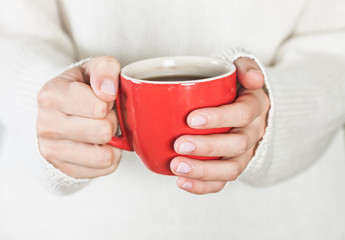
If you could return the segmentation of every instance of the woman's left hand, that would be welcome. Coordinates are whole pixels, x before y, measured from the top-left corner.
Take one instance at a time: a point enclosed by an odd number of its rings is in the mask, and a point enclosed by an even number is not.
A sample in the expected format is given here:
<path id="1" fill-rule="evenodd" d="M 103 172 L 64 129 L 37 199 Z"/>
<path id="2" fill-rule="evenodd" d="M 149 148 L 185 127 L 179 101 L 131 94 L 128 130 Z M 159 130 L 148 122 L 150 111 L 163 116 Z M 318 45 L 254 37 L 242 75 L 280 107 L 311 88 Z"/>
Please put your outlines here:
<path id="1" fill-rule="evenodd" d="M 258 143 L 264 135 L 267 116 L 270 104 L 268 96 L 263 89 L 264 77 L 258 65 L 251 58 L 240 58 L 233 63 L 236 65 L 238 81 L 242 86 L 238 92 L 238 96 L 234 103 L 217 107 L 199 109 L 190 113 L 187 119 L 187 123 L 192 128 L 201 129 L 205 129 L 227 127 L 232 127 L 229 133 L 225 134 L 199 135 L 185 135 L 178 138 L 174 144 L 174 148 L 177 153 L 185 155 L 198 156 L 222 156 L 221 160 L 197 160 L 180 156 L 173 159 L 170 165 L 172 172 L 178 176 L 177 185 L 181 188 L 189 192 L 196 194 L 200 194 L 213 193 L 222 190 L 225 185 L 228 181 L 234 181 L 245 169 L 255 152 Z"/>

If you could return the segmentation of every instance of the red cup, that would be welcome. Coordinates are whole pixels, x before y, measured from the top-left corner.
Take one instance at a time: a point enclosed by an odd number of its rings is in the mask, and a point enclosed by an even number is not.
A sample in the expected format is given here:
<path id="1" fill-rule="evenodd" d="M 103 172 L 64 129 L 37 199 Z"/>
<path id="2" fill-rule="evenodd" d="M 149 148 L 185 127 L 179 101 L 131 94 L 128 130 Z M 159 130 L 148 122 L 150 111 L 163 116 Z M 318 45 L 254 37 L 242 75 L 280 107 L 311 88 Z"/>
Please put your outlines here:
<path id="1" fill-rule="evenodd" d="M 147 59 L 130 64 L 123 68 L 120 75 L 120 85 L 116 102 L 116 107 L 122 135 L 113 137 L 109 144 L 115 147 L 130 151 L 135 151 L 147 168 L 156 173 L 168 175 L 173 175 L 170 169 L 170 162 L 174 157 L 179 156 L 174 150 L 173 146 L 176 139 L 183 135 L 199 135 L 221 133 L 227 133 L 231 128 L 205 129 L 193 129 L 188 126 L 186 120 L 189 113 L 196 109 L 207 107 L 215 107 L 233 102 L 236 96 L 236 70 L 233 64 L 222 60 L 205 57 L 183 56 L 181 57 L 170 57 Z M 163 76 L 170 77 L 177 76 L 178 80 L 169 80 L 163 81 L 147 80 Z M 204 79 L 192 80 L 179 79 L 183 76 L 188 79 L 188 76 L 197 76 L 204 76 Z M 196 159 L 219 159 L 212 157 L 187 156 Z"/>

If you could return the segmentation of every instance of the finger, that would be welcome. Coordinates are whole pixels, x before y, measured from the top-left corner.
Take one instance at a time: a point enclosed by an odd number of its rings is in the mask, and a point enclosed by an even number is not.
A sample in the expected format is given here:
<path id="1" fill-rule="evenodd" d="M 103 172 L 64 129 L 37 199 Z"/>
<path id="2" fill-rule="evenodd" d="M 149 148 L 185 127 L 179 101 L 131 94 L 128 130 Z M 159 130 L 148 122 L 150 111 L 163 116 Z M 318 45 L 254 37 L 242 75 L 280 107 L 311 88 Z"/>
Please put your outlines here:
<path id="1" fill-rule="evenodd" d="M 71 115 L 89 118 L 96 118 L 94 119 L 104 118 L 113 106 L 114 102 L 107 103 L 102 101 L 98 98 L 96 96 L 92 90 L 87 84 L 76 81 L 72 81 L 60 76 L 48 82 L 41 90 L 38 95 L 37 99 L 39 107 L 47 111 L 51 111 L 56 109 L 66 114 Z"/>
<path id="2" fill-rule="evenodd" d="M 237 59 L 234 63 L 236 67 L 237 71 L 237 77 L 239 82 L 246 88 L 252 90 L 259 89 L 263 87 L 264 83 L 264 76 L 259 66 L 253 59 L 246 57 L 242 57 Z"/>
<path id="3" fill-rule="evenodd" d="M 218 192 L 223 189 L 226 183 L 225 181 L 203 181 L 181 177 L 177 179 L 177 186 L 184 190 L 194 194 L 201 194 L 214 193 Z"/>
<path id="4" fill-rule="evenodd" d="M 236 156 L 243 154 L 254 145 L 261 138 L 260 134 L 261 134 L 260 128 L 248 127 L 247 128 L 237 129 L 227 134 L 194 135 L 185 135 L 180 137 L 176 140 L 174 144 L 174 148 L 175 152 L 185 155 L 202 156 L 208 156 L 212 157 L 223 156 L 231 157 Z"/>
<path id="5" fill-rule="evenodd" d="M 100 144 L 104 144 L 108 143 L 115 134 L 117 127 L 117 120 L 115 111 L 111 110 L 104 119 L 94 119 L 84 118 L 73 116 L 67 116 L 59 113 L 55 114 L 50 113 L 46 114 L 41 114 L 37 121 L 37 129 L 38 135 L 46 138 L 57 139 L 66 139 L 86 143 Z"/>
<path id="6" fill-rule="evenodd" d="M 112 147 L 108 145 L 97 145 L 81 143 L 68 140 L 55 140 L 40 138 L 39 141 L 39 148 L 41 153 L 43 157 L 56 166 L 60 167 L 58 166 L 69 164 L 68 166 L 75 165 L 80 167 L 91 168 L 89 172 L 93 169 L 93 170 L 100 169 L 107 169 L 115 164 L 117 164 L 121 156 L 121 150 Z M 64 168 L 66 171 L 68 170 Z"/>
<path id="7" fill-rule="evenodd" d="M 221 160 L 197 160 L 189 158 L 183 157 L 177 157 L 172 160 L 170 164 L 170 168 L 173 173 L 178 176 L 182 176 L 187 178 L 194 179 L 212 181 L 232 181 L 236 180 L 245 169 L 253 154 L 252 149 L 243 155 L 234 158 Z"/>
<path id="8" fill-rule="evenodd" d="M 85 64 L 85 75 L 89 78 L 90 84 L 93 90 L 97 97 L 106 102 L 115 101 L 118 84 L 120 70 L 121 68 L 119 63 L 114 57 L 108 56 L 103 56 L 101 57 L 97 57 L 92 59 L 92 60 Z"/>
<path id="9" fill-rule="evenodd" d="M 234 103 L 217 107 L 206 108 L 198 109 L 193 111 L 188 115 L 187 122 L 190 127 L 194 128 L 205 129 L 227 127 L 241 127 L 245 126 L 249 124 L 256 119 L 259 115 L 267 112 L 269 105 L 269 101 L 267 96 L 263 90 L 243 90 L 239 96 Z"/>
<path id="10" fill-rule="evenodd" d="M 54 167 L 56 167 L 69 176 L 80 179 L 94 178 L 111 174 L 112 173 L 116 170 L 119 164 L 119 162 L 114 162 L 114 164 L 104 169 L 97 169 L 89 168 L 77 165 L 66 163 L 61 163 Z"/>

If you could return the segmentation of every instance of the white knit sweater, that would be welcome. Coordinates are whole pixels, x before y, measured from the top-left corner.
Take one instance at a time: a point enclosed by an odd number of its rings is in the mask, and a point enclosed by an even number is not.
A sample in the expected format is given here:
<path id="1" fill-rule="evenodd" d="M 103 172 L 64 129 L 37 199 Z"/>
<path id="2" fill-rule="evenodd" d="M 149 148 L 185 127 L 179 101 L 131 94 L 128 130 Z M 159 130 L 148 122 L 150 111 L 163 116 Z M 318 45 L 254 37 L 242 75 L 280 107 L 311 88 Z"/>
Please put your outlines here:
<path id="1" fill-rule="evenodd" d="M 341 132 L 345 121 L 345 2 L 341 0 L 218 0 L 114 1 L 70 0 L 13 0 L 0 2 L 0 234 L 1 239 L 212 239 L 345 239 L 345 167 L 344 138 Z M 266 83 L 271 103 L 266 133 L 248 167 L 238 180 L 229 184 L 220 193 L 196 196 L 178 189 L 175 184 L 176 177 L 157 175 L 147 170 L 133 153 L 125 152 L 116 173 L 90 181 L 71 178 L 54 168 L 38 155 L 35 125 L 37 111 L 36 96 L 42 85 L 71 64 L 96 55 L 111 55 L 117 58 L 123 66 L 138 59 L 174 55 L 215 55 L 231 61 L 240 56 L 251 56 L 260 64 L 266 75 Z"/>

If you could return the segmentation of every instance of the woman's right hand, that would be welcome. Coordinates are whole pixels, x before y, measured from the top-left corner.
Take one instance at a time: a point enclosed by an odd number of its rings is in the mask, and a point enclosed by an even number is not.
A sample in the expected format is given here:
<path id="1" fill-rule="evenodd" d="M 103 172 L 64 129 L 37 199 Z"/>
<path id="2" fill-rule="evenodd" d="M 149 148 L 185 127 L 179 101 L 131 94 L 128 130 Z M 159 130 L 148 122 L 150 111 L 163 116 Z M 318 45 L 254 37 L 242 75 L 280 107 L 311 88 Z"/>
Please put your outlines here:
<path id="1" fill-rule="evenodd" d="M 38 103 L 37 133 L 40 152 L 44 158 L 67 175 L 76 178 L 93 178 L 109 174 L 116 170 L 121 157 L 121 150 L 113 147 L 107 144 L 115 134 L 117 127 L 117 120 L 115 112 L 113 108 L 118 85 L 118 80 L 120 69 L 120 64 L 115 58 L 108 56 L 96 57 L 81 66 L 75 67 L 64 72 L 46 83 L 40 91 L 37 98 Z"/>

